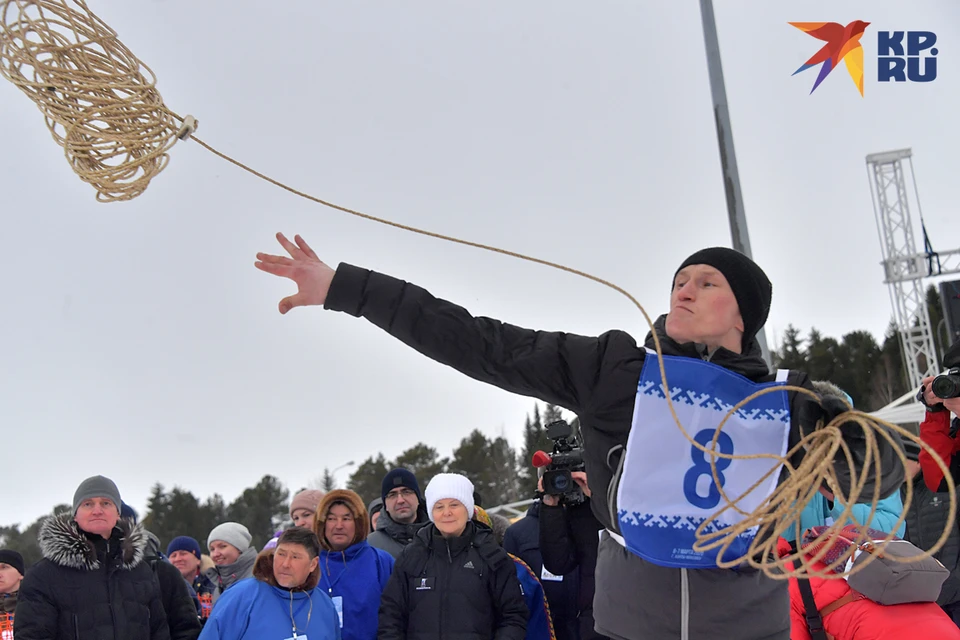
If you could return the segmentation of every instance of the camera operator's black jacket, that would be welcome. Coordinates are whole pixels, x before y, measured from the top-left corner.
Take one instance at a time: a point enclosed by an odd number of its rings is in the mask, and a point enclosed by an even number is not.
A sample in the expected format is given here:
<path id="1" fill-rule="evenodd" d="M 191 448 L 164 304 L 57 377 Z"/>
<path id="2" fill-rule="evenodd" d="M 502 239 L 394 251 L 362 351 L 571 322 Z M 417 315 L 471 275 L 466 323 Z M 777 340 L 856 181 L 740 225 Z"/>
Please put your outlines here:
<path id="1" fill-rule="evenodd" d="M 599 531 L 604 527 L 593 514 L 588 500 L 578 505 L 572 506 L 551 506 L 541 503 L 539 538 L 543 564 L 552 574 L 563 575 L 579 570 L 580 581 L 577 606 L 581 640 L 600 638 L 594 627 L 593 603 L 595 592 L 595 572 L 598 556 Z"/>
<path id="2" fill-rule="evenodd" d="M 606 496 L 616 496 L 617 480 L 607 454 L 622 449 L 627 443 L 645 351 L 629 334 L 615 329 L 596 337 L 525 329 L 489 318 L 479 317 L 412 284 L 382 274 L 341 263 L 333 279 L 324 306 L 364 318 L 425 355 L 482 382 L 566 408 L 580 417 L 594 515 L 605 527 L 617 532 L 616 507 Z M 740 640 L 789 640 L 790 633 L 788 582 L 770 579 L 753 570 L 688 570 L 662 567 L 645 561 L 602 532 L 597 567 L 598 587 L 594 607 L 597 631 L 606 636 L 624 638 L 736 638 Z M 773 381 L 755 339 L 742 355 L 720 348 L 710 355 L 710 361 L 757 382 Z M 903 479 L 903 466 L 891 451 L 884 451 L 881 468 L 888 472 L 880 490 L 884 498 L 899 487 Z M 666 336 L 662 317 L 656 327 L 665 354 L 702 358 L 697 344 L 678 344 Z M 801 397 L 790 391 L 793 422 L 790 446 L 798 442 L 800 434 Z M 793 373 L 787 382 L 809 387 L 806 375 Z M 863 451 L 862 442 L 850 442 L 851 449 Z M 816 423 L 804 420 L 807 432 Z"/>

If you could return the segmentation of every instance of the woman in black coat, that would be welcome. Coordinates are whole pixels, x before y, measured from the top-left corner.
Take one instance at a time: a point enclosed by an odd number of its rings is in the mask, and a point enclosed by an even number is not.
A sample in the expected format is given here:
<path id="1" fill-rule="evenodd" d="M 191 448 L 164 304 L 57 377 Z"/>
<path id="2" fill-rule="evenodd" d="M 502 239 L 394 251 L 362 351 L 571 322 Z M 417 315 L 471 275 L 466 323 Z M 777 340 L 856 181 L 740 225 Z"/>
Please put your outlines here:
<path id="1" fill-rule="evenodd" d="M 438 474 L 427 486 L 425 497 L 431 524 L 420 529 L 413 541 L 401 553 L 380 601 L 378 640 L 433 640 L 442 637 L 455 637 L 459 640 L 524 640 L 528 612 L 513 562 L 496 541 L 490 529 L 470 520 L 474 510 L 472 482 L 459 474 Z"/>

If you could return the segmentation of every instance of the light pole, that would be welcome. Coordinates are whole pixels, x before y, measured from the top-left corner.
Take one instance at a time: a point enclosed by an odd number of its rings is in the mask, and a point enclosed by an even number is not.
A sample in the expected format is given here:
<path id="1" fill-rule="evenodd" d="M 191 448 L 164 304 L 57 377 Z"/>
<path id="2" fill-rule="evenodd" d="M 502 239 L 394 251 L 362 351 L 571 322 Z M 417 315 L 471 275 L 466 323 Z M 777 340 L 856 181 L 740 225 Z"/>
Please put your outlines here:
<path id="1" fill-rule="evenodd" d="M 721 61 L 712 0 L 700 0 L 705 45 L 717 133 L 725 194 L 733 248 L 752 259 L 752 255 L 735 153 Z M 770 366 L 772 362 L 766 340 L 765 332 L 762 328 L 757 337 L 764 359 Z"/>
<path id="2" fill-rule="evenodd" d="M 331 478 L 335 483 L 335 476 L 338 471 L 345 468 L 349 467 L 354 466 L 355 462 L 354 461 L 350 461 L 343 464 L 334 469 L 331 473 Z"/>

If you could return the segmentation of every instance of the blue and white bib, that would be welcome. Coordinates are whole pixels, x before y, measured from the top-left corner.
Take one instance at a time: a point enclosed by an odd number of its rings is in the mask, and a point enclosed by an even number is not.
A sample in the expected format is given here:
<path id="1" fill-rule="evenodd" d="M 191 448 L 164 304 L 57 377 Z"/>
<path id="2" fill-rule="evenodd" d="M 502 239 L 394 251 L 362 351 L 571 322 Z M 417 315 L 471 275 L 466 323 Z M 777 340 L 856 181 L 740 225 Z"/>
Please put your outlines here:
<path id="1" fill-rule="evenodd" d="M 669 412 L 655 351 L 647 349 L 636 396 L 634 415 L 617 496 L 619 527 L 628 550 L 660 566 L 700 569 L 715 568 L 720 548 L 701 553 L 693 550 L 696 528 L 725 505 L 713 479 L 709 456 L 691 445 L 680 431 Z M 663 356 L 673 406 L 682 425 L 697 442 L 709 448 L 717 426 L 732 407 L 758 390 L 785 385 L 788 371 L 779 370 L 775 382 L 759 384 L 718 365 L 695 358 Z M 787 452 L 790 427 L 790 414 L 787 390 L 768 392 L 740 408 L 724 425 L 716 445 L 718 452 L 737 455 L 770 454 L 782 457 Z M 782 463 L 772 459 L 735 460 L 716 458 L 716 469 L 726 495 L 748 514 L 757 508 L 776 488 Z M 756 534 L 756 527 L 742 534 L 723 556 L 728 560 L 744 555 Z M 712 521 L 706 531 L 717 531 L 739 522 L 744 518 L 731 508 Z M 777 470 L 765 482 L 740 500 L 744 493 L 773 467 Z"/>

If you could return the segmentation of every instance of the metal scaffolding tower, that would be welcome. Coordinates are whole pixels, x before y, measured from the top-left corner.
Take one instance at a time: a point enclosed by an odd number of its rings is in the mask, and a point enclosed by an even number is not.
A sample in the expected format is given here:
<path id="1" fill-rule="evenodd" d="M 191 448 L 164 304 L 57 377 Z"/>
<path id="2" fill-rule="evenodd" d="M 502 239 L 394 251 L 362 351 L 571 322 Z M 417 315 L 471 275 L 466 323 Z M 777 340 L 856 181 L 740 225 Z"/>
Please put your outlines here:
<path id="1" fill-rule="evenodd" d="M 903 149 L 888 152 L 871 154 L 866 157 L 871 186 L 871 192 L 882 252 L 885 281 L 888 285 L 907 375 L 907 384 L 917 388 L 924 377 L 936 374 L 939 370 L 939 361 L 928 311 L 923 278 L 960 272 L 960 250 L 937 253 L 933 251 L 924 229 L 924 252 L 917 251 L 911 214 L 905 167 L 909 169 L 917 209 L 922 225 L 923 221 L 912 163 L 912 149 Z"/>

